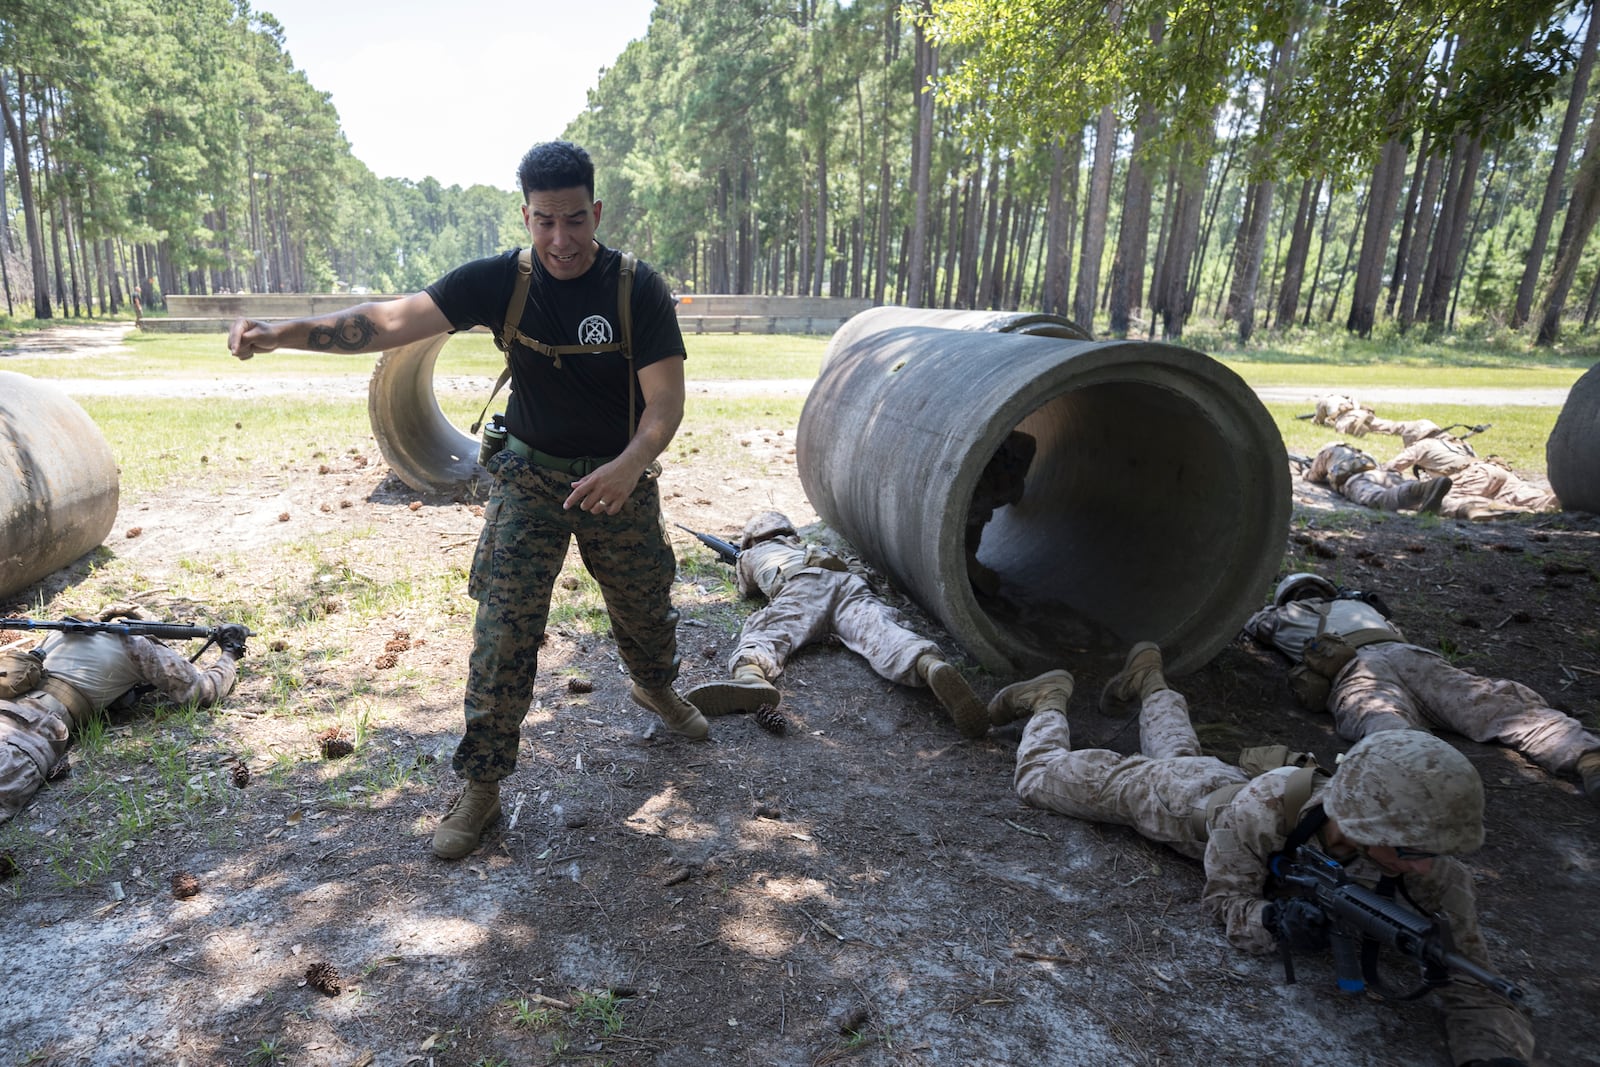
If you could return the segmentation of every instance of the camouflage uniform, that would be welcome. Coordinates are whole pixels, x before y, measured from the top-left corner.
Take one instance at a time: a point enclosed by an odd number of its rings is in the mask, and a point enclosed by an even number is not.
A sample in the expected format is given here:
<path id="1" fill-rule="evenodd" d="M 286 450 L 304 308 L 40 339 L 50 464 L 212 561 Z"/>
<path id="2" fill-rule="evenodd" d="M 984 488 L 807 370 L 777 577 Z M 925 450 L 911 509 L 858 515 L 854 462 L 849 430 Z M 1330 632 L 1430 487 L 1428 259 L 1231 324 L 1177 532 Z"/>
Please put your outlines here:
<path id="1" fill-rule="evenodd" d="M 1366 408 L 1353 398 L 1337 394 L 1331 394 L 1318 400 L 1312 420 L 1315 425 L 1329 426 L 1341 433 L 1359 437 L 1364 435 L 1372 429 L 1375 418 L 1374 412 Z"/>
<path id="2" fill-rule="evenodd" d="M 1497 742 L 1514 748 L 1551 773 L 1572 774 L 1582 753 L 1600 748 L 1600 739 L 1572 717 L 1554 709 L 1536 691 L 1513 681 L 1488 679 L 1452 666 L 1436 653 L 1404 641 L 1404 634 L 1376 609 L 1358 600 L 1301 599 L 1259 611 L 1246 622 L 1244 630 L 1262 645 L 1277 648 L 1296 663 L 1303 661 L 1305 640 L 1320 632 L 1343 635 L 1388 630 L 1394 638 L 1358 646 L 1353 659 L 1334 676 L 1327 704 L 1339 736 L 1351 742 L 1381 730 L 1447 728 L 1480 743 Z"/>
<path id="3" fill-rule="evenodd" d="M 1286 811 L 1285 795 L 1293 768 L 1270 771 L 1253 779 L 1234 766 L 1201 754 L 1182 695 L 1165 688 L 1141 701 L 1141 754 L 1125 756 L 1110 750 L 1071 750 L 1066 716 L 1050 709 L 1032 716 L 1019 746 L 1015 785 L 1023 802 L 1090 821 L 1131 826 L 1147 839 L 1163 843 L 1192 858 L 1203 858 L 1206 879 L 1202 900 L 1208 912 L 1223 925 L 1231 945 L 1259 955 L 1276 950 L 1276 941 L 1263 924 L 1269 856 L 1284 844 L 1302 813 Z M 1493 994 L 1472 983 L 1458 981 L 1439 991 L 1453 1062 L 1501 1056 L 1529 1057 L 1534 1044 L 1527 1020 Z M 1426 876 L 1406 876 L 1406 889 L 1421 908 L 1443 912 L 1451 920 L 1457 951 L 1488 969 L 1492 966 L 1478 926 L 1471 877 L 1458 861 L 1441 857 Z M 1215 804 L 1199 826 L 1193 814 L 1218 789 L 1244 784 L 1226 803 Z M 1380 872 L 1363 858 L 1347 864 L 1352 876 L 1370 885 Z M 1318 802 L 1326 779 L 1319 779 L 1307 807 Z"/>
<path id="4" fill-rule="evenodd" d="M 451 764 L 456 773 L 471 780 L 498 781 L 514 770 L 522 724 L 532 698 L 539 649 L 544 637 L 553 587 L 574 536 L 585 568 L 599 582 L 621 659 L 634 681 L 646 689 L 665 688 L 677 677 L 676 613 L 669 595 L 677 563 L 661 520 L 658 486 L 653 477 L 643 477 L 616 516 L 563 508 L 574 476 L 540 467 L 507 448 L 494 456 L 487 466 L 495 477 L 469 580 L 468 592 L 478 603 L 465 700 L 466 729 Z"/>
<path id="5" fill-rule="evenodd" d="M 1036 453 L 1037 441 L 1032 435 L 1015 430 L 1010 432 L 985 466 L 976 483 L 967 513 L 965 547 L 968 578 L 979 593 L 992 596 L 998 593 L 1000 585 L 998 576 L 978 560 L 978 553 L 985 528 L 998 508 L 1017 504 L 1022 500 L 1027 472 Z"/>
<path id="6" fill-rule="evenodd" d="M 211 666 L 201 671 L 179 652 L 146 638 L 109 633 L 89 634 L 51 633 L 39 646 L 48 680 L 39 688 L 13 699 L 0 700 L 0 824 L 9 820 L 27 803 L 68 749 L 71 734 L 93 715 L 136 686 L 150 685 L 174 703 L 208 706 L 225 697 L 236 680 L 236 663 L 232 653 L 224 651 Z"/>
<path id="7" fill-rule="evenodd" d="M 1353 503 L 1378 510 L 1397 511 L 1413 509 L 1415 503 L 1408 499 L 1422 482 L 1397 470 L 1378 466 L 1371 456 L 1351 445 L 1335 443 L 1322 447 L 1303 476 L 1309 482 L 1327 485 Z M 1468 520 L 1481 520 L 1506 516 L 1514 512 L 1490 500 L 1457 491 L 1453 483 L 1438 504 L 1438 513 L 1444 517 Z"/>
<path id="8" fill-rule="evenodd" d="M 943 656 L 935 644 L 910 630 L 903 615 L 880 599 L 862 577 L 848 572 L 842 560 L 791 535 L 765 539 L 741 551 L 737 567 L 740 591 L 748 596 L 760 591 L 770 602 L 748 618 L 741 633 L 739 646 L 730 659 L 730 672 L 744 665 L 755 665 L 769 680 L 778 678 L 789 656 L 802 647 L 832 633 L 849 649 L 864 657 L 879 675 L 902 686 L 925 685 L 915 666 L 923 655 Z"/>
<path id="9" fill-rule="evenodd" d="M 1466 442 L 1449 435 L 1438 435 L 1417 439 L 1384 466 L 1390 470 L 1401 471 L 1415 467 L 1435 476 L 1450 476 L 1453 484 L 1451 495 L 1479 498 L 1506 508 L 1539 512 L 1560 510 L 1560 502 L 1548 488 L 1521 479 L 1496 458 L 1480 459 Z"/>

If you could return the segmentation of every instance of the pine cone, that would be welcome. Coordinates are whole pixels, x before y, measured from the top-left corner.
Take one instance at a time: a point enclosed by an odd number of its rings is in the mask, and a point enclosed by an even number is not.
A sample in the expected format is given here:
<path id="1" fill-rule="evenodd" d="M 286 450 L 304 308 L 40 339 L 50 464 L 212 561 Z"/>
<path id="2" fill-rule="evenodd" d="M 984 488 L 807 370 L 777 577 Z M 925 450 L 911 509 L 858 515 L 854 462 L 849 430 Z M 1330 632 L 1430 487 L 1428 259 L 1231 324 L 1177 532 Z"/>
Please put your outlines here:
<path id="1" fill-rule="evenodd" d="M 328 963 L 319 961 L 310 965 L 305 974 L 305 980 L 307 984 L 330 996 L 337 996 L 341 991 L 340 977 L 336 969 Z"/>
<path id="2" fill-rule="evenodd" d="M 592 681 L 585 677 L 573 676 L 568 679 L 567 686 L 569 693 L 578 694 L 584 694 L 593 692 L 594 687 Z"/>
<path id="3" fill-rule="evenodd" d="M 247 786 L 250 780 L 250 771 L 246 765 L 241 761 L 235 764 L 231 773 L 231 782 L 237 788 L 243 789 Z"/>
<path id="4" fill-rule="evenodd" d="M 199 894 L 201 887 L 199 880 L 193 875 L 187 872 L 182 871 L 174 873 L 171 877 L 171 893 L 177 899 L 187 899 Z"/>
<path id="5" fill-rule="evenodd" d="M 787 727 L 787 720 L 772 705 L 761 705 L 754 713 L 754 719 L 762 728 L 776 735 L 783 735 Z"/>
<path id="6" fill-rule="evenodd" d="M 351 742 L 344 738 L 340 727 L 330 727 L 318 736 L 320 750 L 324 759 L 332 760 L 347 757 L 353 753 L 354 747 Z"/>

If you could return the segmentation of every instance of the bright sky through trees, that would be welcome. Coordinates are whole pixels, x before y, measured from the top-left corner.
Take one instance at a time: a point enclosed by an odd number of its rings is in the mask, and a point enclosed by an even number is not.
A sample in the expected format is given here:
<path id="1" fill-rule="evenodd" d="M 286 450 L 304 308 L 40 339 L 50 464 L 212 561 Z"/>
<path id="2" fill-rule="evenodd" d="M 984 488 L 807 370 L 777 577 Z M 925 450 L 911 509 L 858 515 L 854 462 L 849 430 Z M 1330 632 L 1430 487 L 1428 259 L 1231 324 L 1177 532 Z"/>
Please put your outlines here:
<path id="1" fill-rule="evenodd" d="M 645 35 L 654 0 L 587 0 L 559 4 L 543 0 L 517 5 L 491 0 L 260 0 L 255 9 L 273 14 L 284 25 L 286 50 L 316 88 L 330 94 L 354 154 L 379 177 L 436 178 L 446 186 L 481 184 L 513 189 L 515 166 L 528 145 L 558 136 L 585 105 L 587 92 L 632 39 Z"/>

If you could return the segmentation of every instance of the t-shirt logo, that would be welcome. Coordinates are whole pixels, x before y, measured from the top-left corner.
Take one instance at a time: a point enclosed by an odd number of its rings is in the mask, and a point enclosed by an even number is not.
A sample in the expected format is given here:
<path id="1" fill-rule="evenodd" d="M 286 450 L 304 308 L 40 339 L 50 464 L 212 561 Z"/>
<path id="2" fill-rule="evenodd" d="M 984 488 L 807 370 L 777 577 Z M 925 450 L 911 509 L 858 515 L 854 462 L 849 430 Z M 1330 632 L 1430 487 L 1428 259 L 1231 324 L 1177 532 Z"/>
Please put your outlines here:
<path id="1" fill-rule="evenodd" d="M 612 331 L 611 326 L 607 319 L 600 315 L 591 315 L 580 322 L 578 329 L 579 343 L 586 345 L 600 345 L 612 343 Z"/>

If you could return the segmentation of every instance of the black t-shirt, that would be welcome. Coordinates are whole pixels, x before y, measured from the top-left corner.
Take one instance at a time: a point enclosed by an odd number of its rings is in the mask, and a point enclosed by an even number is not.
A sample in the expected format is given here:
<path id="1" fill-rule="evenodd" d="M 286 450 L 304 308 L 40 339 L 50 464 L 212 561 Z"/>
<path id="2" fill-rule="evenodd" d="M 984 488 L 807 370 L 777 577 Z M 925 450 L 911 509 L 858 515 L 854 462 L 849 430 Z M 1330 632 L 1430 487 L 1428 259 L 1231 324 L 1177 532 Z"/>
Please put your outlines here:
<path id="1" fill-rule="evenodd" d="M 618 455 L 628 444 L 628 388 L 635 390 L 638 415 L 644 411 L 644 398 L 621 353 L 562 355 L 558 369 L 553 358 L 516 345 L 510 358 L 512 393 L 505 412 L 508 431 L 538 450 L 566 458 Z M 603 344 L 621 340 L 617 306 L 621 253 L 601 246 L 592 268 L 574 280 L 552 278 L 535 254 L 527 300 L 518 326 L 524 334 L 548 345 Z M 427 287 L 426 292 L 457 331 L 481 325 L 499 334 L 515 282 L 517 251 L 464 263 Z M 665 358 L 685 357 L 685 349 L 670 293 L 660 276 L 642 261 L 636 267 L 631 299 L 634 371 Z"/>

